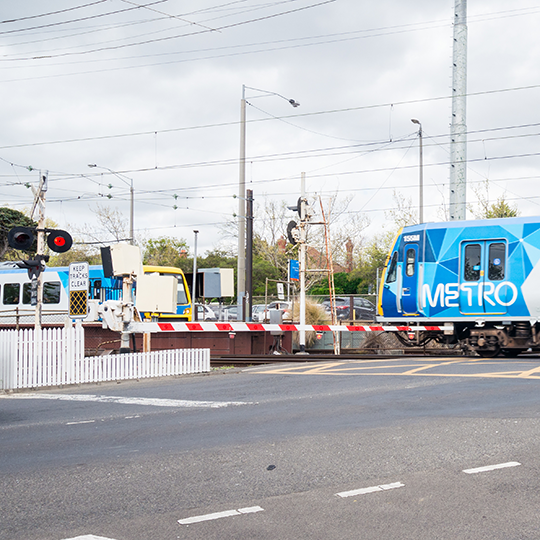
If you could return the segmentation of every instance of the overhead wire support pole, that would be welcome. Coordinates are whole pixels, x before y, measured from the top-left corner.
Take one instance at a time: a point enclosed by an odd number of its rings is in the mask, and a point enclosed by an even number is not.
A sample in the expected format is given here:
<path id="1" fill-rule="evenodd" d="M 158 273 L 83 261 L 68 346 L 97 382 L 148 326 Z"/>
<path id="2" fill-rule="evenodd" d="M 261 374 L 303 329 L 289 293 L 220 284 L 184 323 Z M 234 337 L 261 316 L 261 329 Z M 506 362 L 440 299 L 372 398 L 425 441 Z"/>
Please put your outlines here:
<path id="1" fill-rule="evenodd" d="M 467 152 L 466 104 L 467 82 L 467 0 L 455 0 L 455 5 L 453 39 L 452 113 L 450 151 L 450 198 L 449 202 L 450 220 L 466 220 L 466 174 Z"/>

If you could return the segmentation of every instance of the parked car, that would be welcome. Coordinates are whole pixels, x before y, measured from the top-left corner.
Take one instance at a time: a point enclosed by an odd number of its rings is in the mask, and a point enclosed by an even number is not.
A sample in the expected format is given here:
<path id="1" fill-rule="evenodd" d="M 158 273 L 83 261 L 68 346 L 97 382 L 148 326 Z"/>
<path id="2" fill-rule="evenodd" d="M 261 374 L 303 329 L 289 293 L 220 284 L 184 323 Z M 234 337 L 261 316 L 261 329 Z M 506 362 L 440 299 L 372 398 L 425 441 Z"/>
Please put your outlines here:
<path id="1" fill-rule="evenodd" d="M 374 304 L 365 298 L 359 297 L 353 297 L 353 305 L 354 313 L 351 317 L 350 308 L 350 297 L 336 297 L 335 299 L 336 315 L 338 320 L 363 320 L 370 321 L 374 320 L 376 312 Z M 330 298 L 327 298 L 322 301 L 323 308 L 329 313 L 331 312 L 331 307 Z"/>
<path id="2" fill-rule="evenodd" d="M 208 306 L 204 304 L 196 304 L 197 312 L 197 320 L 202 321 L 207 320 L 214 321 L 218 319 L 214 311 Z"/>
<path id="3" fill-rule="evenodd" d="M 269 322 L 270 310 L 278 310 L 282 312 L 282 316 L 284 321 L 288 321 L 292 320 L 291 307 L 291 303 L 286 301 L 279 300 L 269 303 L 266 309 L 264 304 L 255 305 L 253 306 L 252 317 L 254 322 Z"/>
<path id="4" fill-rule="evenodd" d="M 237 320 L 238 318 L 238 306 L 236 305 L 230 305 L 222 308 L 220 316 L 220 320 Z"/>
<path id="5" fill-rule="evenodd" d="M 265 319 L 264 318 L 263 312 L 265 311 L 265 304 L 257 304 L 252 306 L 252 318 L 253 322 L 261 322 Z"/>

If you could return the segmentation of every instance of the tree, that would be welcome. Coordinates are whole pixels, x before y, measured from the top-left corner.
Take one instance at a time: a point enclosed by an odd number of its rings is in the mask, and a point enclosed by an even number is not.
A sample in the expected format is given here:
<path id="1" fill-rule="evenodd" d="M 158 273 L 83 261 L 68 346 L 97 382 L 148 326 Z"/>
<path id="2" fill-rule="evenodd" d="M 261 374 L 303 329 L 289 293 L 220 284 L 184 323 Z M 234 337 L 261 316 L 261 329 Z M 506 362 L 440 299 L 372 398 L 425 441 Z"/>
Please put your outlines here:
<path id="1" fill-rule="evenodd" d="M 334 286 L 336 295 L 352 295 L 358 293 L 362 282 L 362 277 L 357 273 L 338 272 L 334 274 Z M 309 290 L 310 295 L 329 295 L 328 279 L 318 285 Z"/>
<path id="2" fill-rule="evenodd" d="M 496 202 L 490 204 L 489 190 L 490 186 L 487 179 L 480 186 L 474 189 L 476 195 L 478 200 L 478 204 L 477 208 L 469 207 L 476 219 L 487 219 L 500 218 L 517 217 L 520 213 L 517 207 L 509 205 L 504 194 L 497 198 Z"/>
<path id="3" fill-rule="evenodd" d="M 35 222 L 22 212 L 6 207 L 2 207 L 0 210 L 0 260 L 19 260 L 28 258 L 29 254 L 35 254 L 36 248 L 36 244 L 35 243 L 27 253 L 10 248 L 8 242 L 8 234 L 11 228 L 18 226 L 29 227 L 35 228 L 38 224 Z"/>
<path id="4" fill-rule="evenodd" d="M 126 241 L 130 239 L 129 224 L 121 212 L 116 208 L 112 208 L 106 205 L 97 204 L 93 211 L 96 215 L 98 224 L 86 224 L 79 228 L 73 227 L 73 231 L 81 237 L 97 244 L 108 244 L 112 242 Z"/>
<path id="5" fill-rule="evenodd" d="M 363 251 L 357 267 L 351 274 L 351 277 L 359 277 L 361 281 L 359 286 L 357 292 L 363 294 L 376 293 L 377 278 L 385 264 L 395 236 L 394 232 L 390 231 L 375 236 L 367 245 Z"/>
<path id="6" fill-rule="evenodd" d="M 400 192 L 394 191 L 392 196 L 394 203 L 393 208 L 385 212 L 386 217 L 394 222 L 396 226 L 396 230 L 406 226 L 418 224 L 418 218 L 415 208 L 414 210 L 412 199 L 406 197 L 402 194 Z"/>
<path id="7" fill-rule="evenodd" d="M 185 240 L 172 237 L 163 236 L 156 239 L 150 239 L 145 242 L 143 248 L 143 263 L 147 265 L 164 266 L 170 266 L 180 268 L 185 272 L 191 271 L 193 265 L 192 260 L 188 259 L 188 246 Z"/>
<path id="8" fill-rule="evenodd" d="M 47 266 L 53 267 L 66 266 L 73 262 L 87 262 L 91 265 L 101 265 L 101 254 L 93 247 L 82 245 L 74 245 L 70 250 L 64 253 L 51 254 Z"/>

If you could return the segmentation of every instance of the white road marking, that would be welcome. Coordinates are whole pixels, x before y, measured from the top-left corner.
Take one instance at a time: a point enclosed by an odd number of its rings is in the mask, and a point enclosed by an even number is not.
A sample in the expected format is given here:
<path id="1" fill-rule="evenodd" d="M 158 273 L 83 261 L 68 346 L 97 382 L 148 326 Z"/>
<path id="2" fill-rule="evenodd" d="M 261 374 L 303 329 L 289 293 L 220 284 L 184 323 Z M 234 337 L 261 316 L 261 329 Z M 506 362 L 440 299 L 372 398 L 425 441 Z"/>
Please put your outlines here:
<path id="1" fill-rule="evenodd" d="M 265 510 L 259 506 L 255 506 L 253 507 L 249 507 L 236 510 L 232 510 L 219 512 L 177 520 L 180 525 L 188 525 L 205 521 L 214 520 L 226 517 L 238 516 L 239 515 L 260 512 Z"/>
<path id="2" fill-rule="evenodd" d="M 113 539 L 107 538 L 99 536 L 91 535 L 82 535 L 84 536 L 73 537 L 75 538 L 65 539 L 66 540 L 115 540 Z"/>
<path id="3" fill-rule="evenodd" d="M 71 425 L 84 424 L 95 423 L 95 420 L 88 420 L 84 421 L 79 421 L 67 422 L 66 425 Z"/>
<path id="4" fill-rule="evenodd" d="M 522 464 L 518 462 L 508 462 L 505 463 L 489 466 L 480 467 L 476 468 L 466 469 L 461 472 L 468 474 L 474 474 L 483 472 L 487 472 L 499 469 L 518 466 Z"/>
<path id="5" fill-rule="evenodd" d="M 336 495 L 343 498 L 359 495 L 367 494 L 380 491 L 384 491 L 401 487 L 404 487 L 404 484 L 400 482 L 395 483 L 370 487 L 338 493 Z"/>
<path id="6" fill-rule="evenodd" d="M 165 407 L 196 408 L 221 408 L 231 406 L 236 406 L 254 404 L 253 402 L 217 401 L 176 400 L 172 399 L 148 398 L 122 397 L 98 395 L 79 395 L 57 394 L 36 393 L 34 394 L 12 394 L 8 398 L 23 399 L 41 399 L 108 403 Z"/>

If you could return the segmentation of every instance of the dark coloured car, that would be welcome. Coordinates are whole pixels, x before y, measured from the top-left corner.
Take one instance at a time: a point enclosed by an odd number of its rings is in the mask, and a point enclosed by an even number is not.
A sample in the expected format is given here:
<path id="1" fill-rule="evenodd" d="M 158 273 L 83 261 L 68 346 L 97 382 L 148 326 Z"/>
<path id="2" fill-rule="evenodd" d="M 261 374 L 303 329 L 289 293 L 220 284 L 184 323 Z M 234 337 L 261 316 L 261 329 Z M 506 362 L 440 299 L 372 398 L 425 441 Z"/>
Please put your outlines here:
<path id="1" fill-rule="evenodd" d="M 376 311 L 374 304 L 365 298 L 359 297 L 353 297 L 353 305 L 354 313 L 350 314 L 350 297 L 336 297 L 335 299 L 336 315 L 338 320 L 358 320 L 373 321 L 375 317 Z M 330 298 L 323 299 L 322 305 L 329 314 L 331 310 Z"/>

